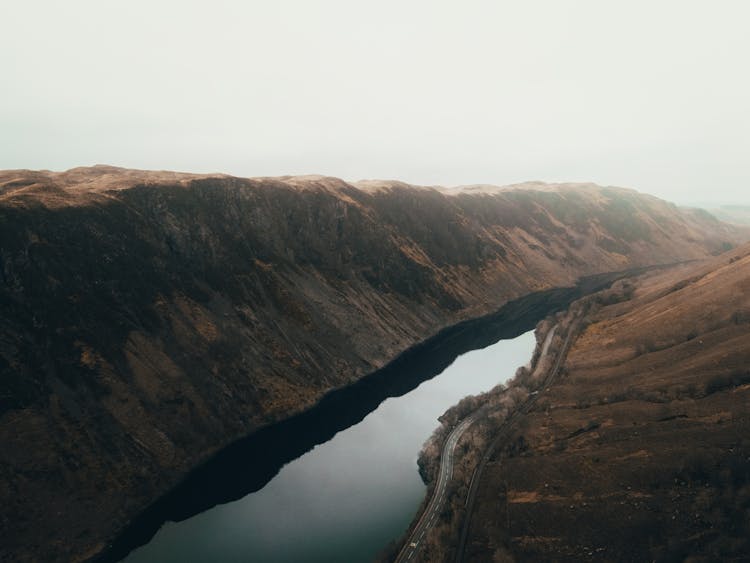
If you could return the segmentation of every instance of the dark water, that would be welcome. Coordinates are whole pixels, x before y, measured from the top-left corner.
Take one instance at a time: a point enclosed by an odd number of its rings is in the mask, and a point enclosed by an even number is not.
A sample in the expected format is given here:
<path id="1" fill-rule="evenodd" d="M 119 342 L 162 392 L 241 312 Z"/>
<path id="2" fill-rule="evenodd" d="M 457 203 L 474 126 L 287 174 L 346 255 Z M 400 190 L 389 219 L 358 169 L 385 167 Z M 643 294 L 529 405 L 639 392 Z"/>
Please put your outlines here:
<path id="1" fill-rule="evenodd" d="M 487 390 L 511 377 L 518 366 L 528 362 L 534 347 L 533 332 L 461 355 L 440 374 L 403 396 L 388 399 L 356 425 L 339 432 L 331 439 L 288 464 L 262 489 L 239 500 L 221 505 L 179 523 L 167 523 L 147 545 L 134 551 L 126 560 L 130 563 L 202 561 L 315 562 L 347 562 L 370 561 L 387 543 L 403 534 L 424 497 L 425 489 L 417 473 L 416 456 L 422 445 L 438 424 L 437 417 L 464 396 Z"/>
<path id="2" fill-rule="evenodd" d="M 138 515 L 96 561 L 103 563 L 119 561 L 132 552 L 127 561 L 210 561 L 347 560 L 330 554 L 339 549 L 344 553 L 377 550 L 407 524 L 422 494 L 413 461 L 425 437 L 436 427 L 435 417 L 471 390 L 463 386 L 441 399 L 422 401 L 415 394 L 413 407 L 399 409 L 388 399 L 404 396 L 445 370 L 459 356 L 520 335 L 532 329 L 538 321 L 581 296 L 608 285 L 623 274 L 607 274 L 583 279 L 577 286 L 541 291 L 508 303 L 497 312 L 444 329 L 430 339 L 407 350 L 388 365 L 352 385 L 329 393 L 314 408 L 262 429 L 224 448 L 205 464 L 192 471 L 185 480 Z M 507 365 L 500 365 L 492 380 L 499 381 L 528 359 L 528 350 Z M 378 484 L 378 479 L 398 468 L 403 477 Z M 363 427 L 358 426 L 382 404 L 383 410 Z M 380 494 L 363 498 L 361 489 L 379 490 Z M 356 477 L 360 471 L 370 476 L 365 487 Z M 390 438 L 414 430 L 413 438 Z M 368 524 L 352 515 L 367 514 Z M 336 500 L 321 503 L 314 496 Z M 312 515 L 301 522 L 298 513 Z M 376 452 L 375 458 L 367 457 L 364 452 Z M 339 530 L 329 537 L 331 526 Z M 210 509 L 225 504 L 217 512 Z M 329 542 L 338 547 L 328 550 Z"/>

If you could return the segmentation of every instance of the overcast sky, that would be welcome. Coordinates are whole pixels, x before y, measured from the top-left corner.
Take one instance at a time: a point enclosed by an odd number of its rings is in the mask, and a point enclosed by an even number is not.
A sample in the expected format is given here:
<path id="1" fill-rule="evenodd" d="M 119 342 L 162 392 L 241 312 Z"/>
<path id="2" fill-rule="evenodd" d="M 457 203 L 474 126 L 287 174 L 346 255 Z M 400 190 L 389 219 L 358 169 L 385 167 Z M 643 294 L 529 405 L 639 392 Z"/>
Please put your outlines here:
<path id="1" fill-rule="evenodd" d="M 586 181 L 631 187 L 679 202 L 750 202 L 750 3 L 744 0 L 490 1 L 327 0 L 203 1 L 25 0 L 0 4 L 0 168 L 62 169 L 99 162 L 129 167 L 229 173 L 246 176 L 317 173 L 349 178 L 394 178 L 421 184 L 513 183 L 527 180 Z"/>

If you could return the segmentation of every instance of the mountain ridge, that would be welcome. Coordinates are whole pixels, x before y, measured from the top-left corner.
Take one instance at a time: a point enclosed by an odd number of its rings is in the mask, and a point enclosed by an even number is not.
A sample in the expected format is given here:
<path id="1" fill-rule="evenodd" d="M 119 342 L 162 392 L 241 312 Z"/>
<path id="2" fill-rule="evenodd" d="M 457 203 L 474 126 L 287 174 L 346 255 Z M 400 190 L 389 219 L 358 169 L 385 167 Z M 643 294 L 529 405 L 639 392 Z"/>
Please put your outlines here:
<path id="1" fill-rule="evenodd" d="M 627 190 L 592 188 L 594 192 L 513 190 L 489 194 L 453 193 L 403 186 L 367 191 L 341 180 L 242 179 L 229 176 L 122 170 L 105 166 L 58 173 L 0 171 L 0 372 L 3 381 L 0 397 L 0 492 L 3 556 L 19 560 L 83 558 L 98 553 L 134 515 L 180 480 L 191 468 L 236 439 L 312 406 L 328 391 L 352 383 L 447 326 L 494 311 L 510 300 L 543 289 L 569 285 L 586 275 L 707 256 L 750 238 L 747 231 Z"/>

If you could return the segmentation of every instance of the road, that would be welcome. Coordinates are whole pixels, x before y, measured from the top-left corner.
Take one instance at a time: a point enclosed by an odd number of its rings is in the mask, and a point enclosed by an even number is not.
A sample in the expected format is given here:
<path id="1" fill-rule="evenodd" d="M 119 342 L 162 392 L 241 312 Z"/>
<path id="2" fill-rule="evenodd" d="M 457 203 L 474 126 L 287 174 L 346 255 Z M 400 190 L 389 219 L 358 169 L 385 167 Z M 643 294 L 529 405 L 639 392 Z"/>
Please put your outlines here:
<path id="1" fill-rule="evenodd" d="M 425 536 L 434 524 L 439 515 L 445 501 L 447 486 L 452 477 L 455 447 L 463 432 L 485 413 L 485 409 L 480 408 L 462 421 L 451 432 L 445 442 L 441 455 L 439 473 L 435 489 L 429 503 L 396 559 L 394 563 L 409 563 L 423 546 Z M 517 409 L 509 417 L 502 426 L 498 435 L 485 452 L 470 483 L 466 501 L 467 511 L 458 552 L 458 561 L 461 561 L 478 482 L 485 465 L 492 455 L 497 444 L 507 428 L 521 416 L 526 413 L 538 398 L 538 392 L 535 392 Z M 570 329 L 555 363 L 538 390 L 544 390 L 551 384 L 560 368 L 561 363 L 567 352 L 573 330 Z M 532 378 L 536 378 L 542 374 L 537 374 L 547 353 L 558 325 L 549 331 L 543 344 L 539 360 Z"/>
<path id="2" fill-rule="evenodd" d="M 456 444 L 464 432 L 479 417 L 479 412 L 475 412 L 461 421 L 451 432 L 445 442 L 441 455 L 439 472 L 432 498 L 396 559 L 396 563 L 406 563 L 412 560 L 415 555 L 422 547 L 426 535 L 437 519 L 445 501 L 447 486 L 453 476 L 453 463 Z"/>
<path id="3" fill-rule="evenodd" d="M 456 554 L 456 563 L 463 563 L 469 529 L 477 492 L 484 468 L 492 457 L 498 445 L 507 437 L 516 421 L 528 412 L 537 400 L 541 392 L 545 391 L 554 382 L 567 355 L 573 334 L 577 331 L 581 318 L 579 317 L 570 323 L 563 343 L 552 367 L 546 375 L 537 390 L 528 397 L 525 402 L 508 417 L 498 430 L 494 439 L 488 446 L 475 471 L 474 477 L 470 484 L 466 502 L 466 511 Z M 559 325 L 555 325 L 547 336 L 533 378 L 541 378 L 542 374 L 537 372 L 541 367 L 542 361 L 546 355 L 553 336 Z"/>

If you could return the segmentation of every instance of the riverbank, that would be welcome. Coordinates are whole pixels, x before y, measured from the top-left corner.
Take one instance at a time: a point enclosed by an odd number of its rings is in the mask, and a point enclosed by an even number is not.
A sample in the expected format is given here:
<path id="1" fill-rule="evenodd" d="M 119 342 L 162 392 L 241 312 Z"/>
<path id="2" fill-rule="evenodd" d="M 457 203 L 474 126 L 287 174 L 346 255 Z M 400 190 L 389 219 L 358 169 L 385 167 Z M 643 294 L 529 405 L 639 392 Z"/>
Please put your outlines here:
<path id="1" fill-rule="evenodd" d="M 546 392 L 539 393 L 530 408 L 516 409 L 516 419 L 490 429 L 491 447 L 481 444 L 482 435 L 468 441 L 467 460 L 480 451 L 488 452 L 484 474 L 474 476 L 475 504 L 469 515 L 462 512 L 463 493 L 454 497 L 440 528 L 433 531 L 432 550 L 415 560 L 435 562 L 442 561 L 582 560 L 602 558 L 613 561 L 744 560 L 748 552 L 748 528 L 743 515 L 750 499 L 750 443 L 748 439 L 750 373 L 747 369 L 750 313 L 747 288 L 750 248 L 746 246 L 705 261 L 679 265 L 638 276 L 621 292 L 603 291 L 574 303 L 565 316 L 576 317 L 575 308 L 587 303 L 579 329 L 560 365 L 560 374 Z M 466 531 L 464 544 L 457 530 Z"/>
<path id="2" fill-rule="evenodd" d="M 585 326 L 585 319 L 604 303 L 614 303 L 626 300 L 632 295 L 633 285 L 629 279 L 617 281 L 608 289 L 573 302 L 568 309 L 547 317 L 536 326 L 535 334 L 537 343 L 531 360 L 527 365 L 518 368 L 514 378 L 486 393 L 465 398 L 446 412 L 440 419 L 441 424 L 419 454 L 420 472 L 427 483 L 432 484 L 440 465 L 440 452 L 447 436 L 457 422 L 469 416 L 478 418 L 463 434 L 453 468 L 453 477 L 446 496 L 446 506 L 433 526 L 428 530 L 422 548 L 414 554 L 414 561 L 449 561 L 456 556 L 456 548 L 461 546 L 461 529 L 471 513 L 476 480 L 480 479 L 484 465 L 496 446 L 504 428 L 524 414 L 551 383 L 559 371 L 569 346 Z M 523 441 L 511 446 L 523 451 Z"/>

